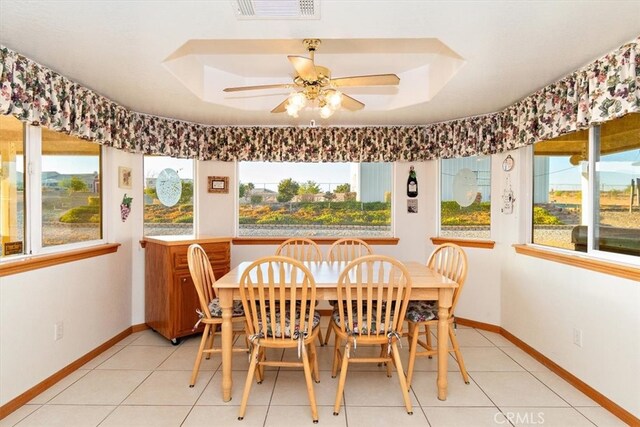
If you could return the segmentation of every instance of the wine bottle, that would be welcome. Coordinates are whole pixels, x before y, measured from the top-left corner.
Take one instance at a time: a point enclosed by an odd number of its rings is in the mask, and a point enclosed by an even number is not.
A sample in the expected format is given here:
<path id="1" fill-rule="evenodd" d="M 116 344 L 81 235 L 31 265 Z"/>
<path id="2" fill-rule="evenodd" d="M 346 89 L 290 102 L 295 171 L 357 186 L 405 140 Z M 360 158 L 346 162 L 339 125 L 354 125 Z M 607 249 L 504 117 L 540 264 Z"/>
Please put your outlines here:
<path id="1" fill-rule="evenodd" d="M 413 198 L 418 196 L 418 186 L 416 174 L 413 166 L 411 166 L 408 180 L 407 185 L 407 196 Z"/>

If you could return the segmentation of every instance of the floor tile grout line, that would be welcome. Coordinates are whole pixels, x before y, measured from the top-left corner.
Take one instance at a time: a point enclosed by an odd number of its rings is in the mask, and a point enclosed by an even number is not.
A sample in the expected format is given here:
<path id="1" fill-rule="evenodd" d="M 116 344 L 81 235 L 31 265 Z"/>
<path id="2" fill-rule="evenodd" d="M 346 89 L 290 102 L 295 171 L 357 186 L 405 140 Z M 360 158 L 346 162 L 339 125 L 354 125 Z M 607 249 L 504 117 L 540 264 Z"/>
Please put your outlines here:
<path id="1" fill-rule="evenodd" d="M 470 378 L 474 383 L 481 391 L 494 406 L 505 418 L 509 423 L 510 425 L 514 426 L 514 425 L 505 415 L 501 409 L 496 403 L 473 377 L 469 371 L 467 369 L 467 374 L 468 374 Z M 473 330 L 477 330 L 474 327 Z M 495 344 L 494 347 L 496 347 Z"/>

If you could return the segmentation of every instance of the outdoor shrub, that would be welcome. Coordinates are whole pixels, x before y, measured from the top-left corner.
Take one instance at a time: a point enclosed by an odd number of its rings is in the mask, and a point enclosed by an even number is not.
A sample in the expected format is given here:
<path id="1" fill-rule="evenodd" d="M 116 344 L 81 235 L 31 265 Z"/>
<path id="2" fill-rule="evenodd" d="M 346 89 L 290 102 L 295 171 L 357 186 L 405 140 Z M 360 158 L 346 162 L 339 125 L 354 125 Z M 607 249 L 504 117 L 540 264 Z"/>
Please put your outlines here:
<path id="1" fill-rule="evenodd" d="M 541 207 L 533 207 L 533 223 L 537 225 L 561 225 L 564 223 L 557 218 L 557 217 L 552 215 L 545 209 Z"/>
<path id="2" fill-rule="evenodd" d="M 81 206 L 70 209 L 59 217 L 59 222 L 68 223 L 98 223 L 100 220 L 100 207 L 93 205 L 88 205 L 84 206 Z"/>

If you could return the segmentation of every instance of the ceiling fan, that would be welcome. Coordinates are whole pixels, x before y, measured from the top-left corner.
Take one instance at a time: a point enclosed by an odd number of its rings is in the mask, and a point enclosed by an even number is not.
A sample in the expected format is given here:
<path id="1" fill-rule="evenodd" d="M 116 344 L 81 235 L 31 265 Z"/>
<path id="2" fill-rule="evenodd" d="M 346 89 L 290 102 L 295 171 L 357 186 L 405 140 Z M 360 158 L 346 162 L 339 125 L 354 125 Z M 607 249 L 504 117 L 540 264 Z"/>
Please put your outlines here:
<path id="1" fill-rule="evenodd" d="M 384 74 L 331 78 L 331 71 L 327 68 L 314 63 L 314 54 L 321 41 L 317 39 L 304 39 L 303 42 L 311 57 L 306 57 L 290 55 L 288 58 L 297 73 L 292 83 L 274 84 L 253 86 L 231 87 L 222 89 L 226 92 L 282 88 L 288 88 L 296 90 L 270 112 L 275 113 L 281 113 L 286 111 L 291 117 L 298 117 L 298 112 L 306 106 L 307 101 L 315 101 L 320 108 L 321 117 L 326 118 L 332 115 L 340 107 L 353 111 L 365 108 L 363 103 L 339 91 L 340 87 L 367 86 L 398 85 L 400 80 L 396 74 Z"/>

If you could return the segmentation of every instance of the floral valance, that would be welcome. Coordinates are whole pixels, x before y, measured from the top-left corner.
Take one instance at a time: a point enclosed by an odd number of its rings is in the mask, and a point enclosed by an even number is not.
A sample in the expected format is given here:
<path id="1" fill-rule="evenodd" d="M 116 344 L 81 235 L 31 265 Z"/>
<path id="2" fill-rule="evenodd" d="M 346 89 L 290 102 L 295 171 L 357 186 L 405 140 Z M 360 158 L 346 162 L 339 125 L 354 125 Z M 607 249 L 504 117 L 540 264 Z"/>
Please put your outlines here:
<path id="1" fill-rule="evenodd" d="M 249 160 L 307 162 L 334 161 L 415 161 L 497 153 L 517 148 L 616 118 L 632 112 L 640 112 L 640 36 L 631 42 L 579 70 L 496 113 L 421 126 L 300 128 L 296 127 L 252 127 L 212 126 L 152 116 L 132 111 L 5 47 L 0 45 L 0 114 L 10 114 L 29 124 L 43 126 L 102 144 L 131 152 L 220 161 Z"/>

